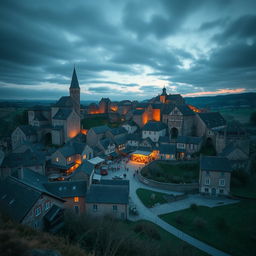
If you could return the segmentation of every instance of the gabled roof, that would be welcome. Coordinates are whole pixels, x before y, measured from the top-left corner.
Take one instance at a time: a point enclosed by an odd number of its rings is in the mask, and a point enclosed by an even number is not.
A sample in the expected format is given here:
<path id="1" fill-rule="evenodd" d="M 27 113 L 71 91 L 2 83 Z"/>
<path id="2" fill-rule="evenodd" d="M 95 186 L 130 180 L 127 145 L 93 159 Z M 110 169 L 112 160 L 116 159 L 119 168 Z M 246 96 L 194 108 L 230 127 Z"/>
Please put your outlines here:
<path id="1" fill-rule="evenodd" d="M 34 120 L 39 121 L 48 121 L 42 113 L 43 112 L 37 111 L 35 111 L 35 115 Z"/>
<path id="2" fill-rule="evenodd" d="M 73 172 L 71 176 L 73 176 L 80 172 L 82 172 L 89 176 L 91 176 L 92 173 L 94 169 L 94 165 L 87 160 L 85 161 Z"/>
<path id="3" fill-rule="evenodd" d="M 194 144 L 199 145 L 203 140 L 203 138 L 201 137 L 185 136 L 178 136 L 176 140 L 178 144 L 179 143 L 190 144 Z"/>
<path id="4" fill-rule="evenodd" d="M 168 136 L 160 136 L 158 142 L 161 143 L 170 143 L 170 140 Z"/>
<path id="5" fill-rule="evenodd" d="M 72 108 L 74 107 L 74 103 L 73 99 L 69 96 L 64 96 L 60 98 L 57 102 L 57 103 L 54 104 L 54 107 L 68 108 Z"/>
<path id="6" fill-rule="evenodd" d="M 167 97 L 168 100 L 175 101 L 182 99 L 183 101 L 183 97 L 179 94 L 169 94 Z"/>
<path id="7" fill-rule="evenodd" d="M 58 181 L 56 182 L 51 182 L 45 183 L 43 184 L 47 191 L 48 191 L 54 195 L 55 195 L 62 198 L 79 196 L 84 197 L 86 193 L 87 189 L 87 185 L 86 181 Z"/>
<path id="8" fill-rule="evenodd" d="M 92 184 L 90 187 L 89 191 L 87 192 L 86 201 L 88 203 L 92 203 L 121 204 L 128 204 L 129 198 L 129 189 L 127 185 L 110 185 Z"/>
<path id="9" fill-rule="evenodd" d="M 141 134 L 137 133 L 132 133 L 134 134 L 128 134 L 126 138 L 128 139 L 126 140 L 137 141 L 141 141 Z"/>
<path id="10" fill-rule="evenodd" d="M 77 77 L 75 67 L 73 70 L 72 80 L 71 81 L 70 88 L 80 88 L 79 85 L 79 83 Z"/>
<path id="11" fill-rule="evenodd" d="M 173 144 L 160 144 L 159 148 L 160 154 L 175 154 L 176 152 L 176 146 Z"/>
<path id="12" fill-rule="evenodd" d="M 228 159 L 224 157 L 210 156 L 201 156 L 200 161 L 200 169 L 204 171 L 216 171 L 227 172 L 231 172 L 231 167 L 230 163 Z"/>
<path id="13" fill-rule="evenodd" d="M 114 143 L 111 139 L 107 138 L 103 139 L 102 138 L 99 142 L 100 145 L 106 150 L 109 146 L 114 145 Z"/>
<path id="14" fill-rule="evenodd" d="M 118 137 L 114 139 L 115 144 L 117 145 L 121 145 L 126 143 L 127 141 L 127 136 L 125 135 Z"/>
<path id="15" fill-rule="evenodd" d="M 85 147 L 85 144 L 84 143 L 74 142 L 72 143 L 68 143 L 66 144 L 62 147 L 57 150 L 58 151 L 65 157 L 67 157 L 77 154 L 82 154 L 83 151 Z"/>
<path id="16" fill-rule="evenodd" d="M 194 111 L 189 108 L 186 104 L 181 104 L 183 105 L 178 105 L 176 106 L 184 116 L 195 115 Z"/>
<path id="17" fill-rule="evenodd" d="M 121 127 L 112 128 L 112 129 L 108 131 L 114 136 L 122 134 L 126 134 L 127 132 L 127 130 L 121 126 Z"/>
<path id="18" fill-rule="evenodd" d="M 144 131 L 160 131 L 166 129 L 166 125 L 164 123 L 160 122 L 152 121 L 150 121 L 146 123 L 142 129 Z"/>
<path id="19" fill-rule="evenodd" d="M 53 119 L 58 120 L 65 120 L 69 117 L 72 112 L 72 109 L 68 108 L 61 108 L 61 110 L 60 108 L 54 116 Z"/>
<path id="20" fill-rule="evenodd" d="M 138 125 L 132 120 L 130 120 L 125 122 L 124 121 L 123 125 L 135 126 L 138 127 Z"/>
<path id="21" fill-rule="evenodd" d="M 227 125 L 226 124 L 226 122 L 222 115 L 218 112 L 208 112 L 204 113 L 198 113 L 198 115 L 203 122 L 204 122 L 207 127 L 211 129 L 212 128 L 223 126 Z"/>
<path id="22" fill-rule="evenodd" d="M 110 128 L 106 125 L 101 125 L 103 126 L 98 126 L 90 128 L 97 134 L 101 134 L 106 132 L 110 130 Z"/>
<path id="23" fill-rule="evenodd" d="M 22 125 L 18 126 L 26 136 L 36 135 L 36 129 L 37 131 L 36 127 L 29 125 Z"/>
<path id="24" fill-rule="evenodd" d="M 168 114 L 174 109 L 175 105 L 173 104 L 164 104 L 164 105 L 163 109 L 162 114 Z"/>
<path id="25" fill-rule="evenodd" d="M 232 143 L 231 143 L 227 145 L 219 155 L 224 157 L 228 157 L 230 153 L 231 153 L 236 150 L 237 150 L 241 151 L 244 156 L 247 157 L 249 156 L 241 149 L 241 148 L 237 146 Z"/>

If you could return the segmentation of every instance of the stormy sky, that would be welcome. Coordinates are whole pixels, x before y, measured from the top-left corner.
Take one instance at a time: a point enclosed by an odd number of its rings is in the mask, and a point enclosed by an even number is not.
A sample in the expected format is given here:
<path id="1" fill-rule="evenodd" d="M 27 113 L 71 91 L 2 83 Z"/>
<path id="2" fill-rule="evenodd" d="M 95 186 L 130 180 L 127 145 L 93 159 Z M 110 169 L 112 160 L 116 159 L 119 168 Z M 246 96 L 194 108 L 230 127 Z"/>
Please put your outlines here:
<path id="1" fill-rule="evenodd" d="M 81 89 L 81 100 L 98 100 L 102 97 L 109 97 L 113 100 L 130 99 L 136 99 L 140 100 L 150 98 L 160 93 L 163 86 L 167 88 L 167 93 L 180 93 L 185 96 L 211 95 L 255 91 L 256 81 L 256 0 L 154 0 L 135 1 L 117 0 L 75 0 L 71 1 L 63 0 L 0 0 L 0 99 L 56 99 L 62 95 L 67 95 L 73 68 L 75 64 Z"/>

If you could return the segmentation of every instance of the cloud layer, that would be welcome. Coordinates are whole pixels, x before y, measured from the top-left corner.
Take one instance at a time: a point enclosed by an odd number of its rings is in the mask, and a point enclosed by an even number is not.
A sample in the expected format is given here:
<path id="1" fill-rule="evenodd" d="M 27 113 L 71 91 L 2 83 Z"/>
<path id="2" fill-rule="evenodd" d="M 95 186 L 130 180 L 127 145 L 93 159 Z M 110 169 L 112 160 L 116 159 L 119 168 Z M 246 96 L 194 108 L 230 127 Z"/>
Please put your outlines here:
<path id="1" fill-rule="evenodd" d="M 115 101 L 127 98 L 136 99 L 150 98 L 161 90 L 164 85 L 168 88 L 169 92 L 196 95 L 204 94 L 208 91 L 212 94 L 237 92 L 241 89 L 246 92 L 255 90 L 256 74 L 256 24 L 256 1 L 221 0 L 211 1 L 196 0 L 122 1 L 113 0 L 75 1 L 3 0 L 0 5 L 0 57 L 0 98 L 10 99 L 20 98 L 53 99 L 67 93 L 73 67 L 75 63 L 82 93 L 81 98 L 85 100 L 93 100 L 108 96 Z"/>

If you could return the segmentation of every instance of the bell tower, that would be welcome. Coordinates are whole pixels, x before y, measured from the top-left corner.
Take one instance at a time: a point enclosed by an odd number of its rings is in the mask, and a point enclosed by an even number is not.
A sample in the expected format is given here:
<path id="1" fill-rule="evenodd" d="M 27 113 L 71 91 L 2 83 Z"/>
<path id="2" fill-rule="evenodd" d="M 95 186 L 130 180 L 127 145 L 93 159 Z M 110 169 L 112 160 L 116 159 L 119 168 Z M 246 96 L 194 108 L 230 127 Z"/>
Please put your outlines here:
<path id="1" fill-rule="evenodd" d="M 162 90 L 162 94 L 160 96 L 160 102 L 165 103 L 166 101 L 167 95 L 165 86 Z"/>
<path id="2" fill-rule="evenodd" d="M 80 116 L 80 89 L 79 84 L 76 73 L 75 66 L 74 68 L 72 78 L 69 90 L 70 94 L 70 96 L 73 100 L 75 104 L 74 108 L 78 115 Z"/>

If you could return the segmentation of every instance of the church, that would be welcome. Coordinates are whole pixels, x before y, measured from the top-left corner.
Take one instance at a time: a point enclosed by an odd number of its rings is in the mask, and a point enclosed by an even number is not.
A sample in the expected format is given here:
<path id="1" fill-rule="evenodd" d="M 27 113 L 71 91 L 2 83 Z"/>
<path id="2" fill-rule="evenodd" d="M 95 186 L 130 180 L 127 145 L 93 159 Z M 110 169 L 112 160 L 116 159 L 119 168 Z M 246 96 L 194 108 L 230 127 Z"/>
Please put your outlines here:
<path id="1" fill-rule="evenodd" d="M 34 142 L 43 140 L 54 145 L 61 145 L 67 142 L 76 136 L 80 133 L 80 89 L 78 80 L 75 68 L 74 68 L 69 90 L 69 96 L 64 96 L 59 99 L 56 103 L 49 107 L 36 107 L 29 109 L 28 114 L 28 119 L 29 125 L 18 126 L 12 134 L 12 148 L 14 149 L 21 145 L 26 141 Z"/>

